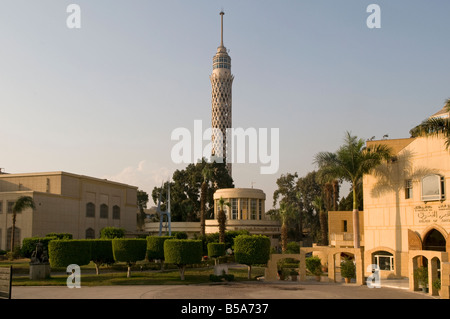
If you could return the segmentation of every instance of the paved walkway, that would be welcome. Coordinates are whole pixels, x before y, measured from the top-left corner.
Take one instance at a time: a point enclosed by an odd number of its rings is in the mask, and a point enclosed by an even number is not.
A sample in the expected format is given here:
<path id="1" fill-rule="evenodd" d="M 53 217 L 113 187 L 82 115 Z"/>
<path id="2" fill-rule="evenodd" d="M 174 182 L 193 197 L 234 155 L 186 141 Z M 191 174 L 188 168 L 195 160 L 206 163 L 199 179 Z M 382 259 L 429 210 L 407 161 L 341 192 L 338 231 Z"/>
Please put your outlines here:
<path id="1" fill-rule="evenodd" d="M 12 286 L 12 299 L 436 299 L 421 292 L 412 292 L 407 289 L 405 280 L 394 281 L 386 280 L 386 285 L 382 282 L 382 288 L 370 288 L 353 284 L 307 282 L 282 282 L 278 281 L 270 282 L 243 282 L 189 285 L 157 285 L 109 286 L 87 287 L 75 288 L 46 286 L 42 287 Z"/>

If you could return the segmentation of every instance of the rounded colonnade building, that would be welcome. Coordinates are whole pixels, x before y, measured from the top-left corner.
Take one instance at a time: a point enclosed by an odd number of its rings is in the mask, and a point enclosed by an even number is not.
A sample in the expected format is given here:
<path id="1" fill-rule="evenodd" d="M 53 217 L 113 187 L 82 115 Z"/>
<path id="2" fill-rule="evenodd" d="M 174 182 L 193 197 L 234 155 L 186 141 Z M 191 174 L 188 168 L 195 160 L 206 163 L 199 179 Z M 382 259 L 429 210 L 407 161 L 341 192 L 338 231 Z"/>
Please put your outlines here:
<path id="1" fill-rule="evenodd" d="M 213 233 L 218 232 L 218 224 L 217 219 L 220 207 L 219 202 L 221 198 L 230 205 L 223 205 L 227 219 L 226 226 L 226 231 L 247 230 L 252 234 L 258 234 L 268 236 L 271 240 L 272 246 L 277 246 L 279 241 L 281 222 L 268 219 L 265 213 L 265 205 L 266 195 L 261 189 L 247 188 L 226 188 L 224 189 L 218 189 L 214 194 L 214 219 L 206 220 L 206 233 Z"/>

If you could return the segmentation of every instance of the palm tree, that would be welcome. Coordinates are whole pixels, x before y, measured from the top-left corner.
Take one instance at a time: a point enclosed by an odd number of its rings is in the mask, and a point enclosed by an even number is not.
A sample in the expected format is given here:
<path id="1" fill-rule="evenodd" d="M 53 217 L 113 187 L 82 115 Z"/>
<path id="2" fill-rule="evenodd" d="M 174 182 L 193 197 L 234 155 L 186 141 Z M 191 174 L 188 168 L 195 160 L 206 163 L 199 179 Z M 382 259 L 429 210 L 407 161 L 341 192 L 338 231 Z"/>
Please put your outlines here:
<path id="1" fill-rule="evenodd" d="M 218 214 L 219 234 L 219 242 L 221 243 L 225 243 L 225 238 L 226 222 L 227 218 L 224 210 L 224 206 L 232 207 L 230 206 L 232 205 L 228 202 L 224 202 L 226 201 L 221 197 L 218 201 L 218 207 L 219 209 Z"/>
<path id="2" fill-rule="evenodd" d="M 422 123 L 410 130 L 411 137 L 428 136 L 443 136 L 445 139 L 445 146 L 447 150 L 450 148 L 450 122 L 449 117 L 445 118 L 441 117 L 434 117 L 424 120 Z M 444 106 L 444 110 L 447 112 L 450 112 L 450 99 L 447 99 Z"/>
<path id="3" fill-rule="evenodd" d="M 281 227 L 281 240 L 282 252 L 284 252 L 287 250 L 288 236 L 288 221 L 291 219 L 295 218 L 295 209 L 293 208 L 293 204 L 286 203 L 284 202 L 280 202 L 279 215 L 279 217 L 281 221 L 282 226 Z"/>
<path id="4" fill-rule="evenodd" d="M 316 211 L 319 215 L 319 219 L 321 232 L 321 245 L 326 246 L 328 245 L 328 235 L 327 237 L 328 231 L 327 220 L 326 207 L 325 202 L 322 196 L 315 196 L 317 197 L 313 200 L 312 204 Z"/>
<path id="5" fill-rule="evenodd" d="M 200 217 L 201 231 L 201 235 L 205 235 L 205 226 L 206 212 L 206 208 L 207 194 L 209 181 L 210 181 L 212 176 L 212 172 L 210 168 L 207 166 L 205 166 L 202 171 L 203 180 L 201 185 L 200 208 Z"/>
<path id="6" fill-rule="evenodd" d="M 360 242 L 359 217 L 358 204 L 356 190 L 356 185 L 362 181 L 363 175 L 370 173 L 376 167 L 380 164 L 391 157 L 391 149 L 385 145 L 381 144 L 366 147 L 363 139 L 359 139 L 348 132 L 345 133 L 344 143 L 335 153 L 327 152 L 319 152 L 315 157 L 315 162 L 319 167 L 323 174 L 332 178 L 342 179 L 350 182 L 353 192 L 353 220 L 354 248 L 360 248 Z"/>
<path id="7" fill-rule="evenodd" d="M 35 204 L 32 197 L 28 196 L 22 196 L 17 199 L 13 205 L 12 210 L 12 218 L 11 239 L 11 253 L 13 253 L 14 249 L 15 231 L 16 217 L 17 213 L 21 213 L 22 212 L 26 209 L 28 208 L 35 209 Z"/>

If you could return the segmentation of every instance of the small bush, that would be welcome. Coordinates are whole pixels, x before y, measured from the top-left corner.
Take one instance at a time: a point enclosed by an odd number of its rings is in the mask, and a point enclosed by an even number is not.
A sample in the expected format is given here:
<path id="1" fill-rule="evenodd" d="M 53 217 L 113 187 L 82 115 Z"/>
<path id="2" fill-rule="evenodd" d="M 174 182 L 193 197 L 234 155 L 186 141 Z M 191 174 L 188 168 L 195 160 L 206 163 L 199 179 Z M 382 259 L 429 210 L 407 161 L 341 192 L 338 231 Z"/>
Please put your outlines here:
<path id="1" fill-rule="evenodd" d="M 174 232 L 173 231 L 172 236 L 176 238 L 174 239 L 188 239 L 188 236 L 186 232 L 181 232 L 182 231 L 178 232 Z"/>
<path id="2" fill-rule="evenodd" d="M 299 254 L 300 252 L 300 245 L 296 242 L 290 242 L 287 244 L 287 248 L 285 252 L 287 254 Z"/>
<path id="3" fill-rule="evenodd" d="M 52 232 L 54 233 L 49 233 L 44 237 L 56 237 L 58 239 L 63 239 L 68 240 L 73 239 L 73 235 L 69 233 L 56 233 Z"/>
<path id="4" fill-rule="evenodd" d="M 210 281 L 215 282 L 220 282 L 227 281 L 225 282 L 234 281 L 234 275 L 232 274 L 224 274 L 219 276 L 217 275 L 211 274 L 209 278 Z"/>
<path id="5" fill-rule="evenodd" d="M 91 244 L 91 259 L 96 266 L 96 270 L 97 276 L 99 273 L 99 267 L 105 264 L 113 264 L 115 260 L 114 259 L 112 248 L 112 240 L 108 239 L 94 239 L 90 240 Z"/>
<path id="6" fill-rule="evenodd" d="M 113 227 L 104 227 L 103 229 L 102 227 L 100 234 L 100 238 L 105 239 L 123 238 L 125 235 L 125 229 L 121 228 Z"/>
<path id="7" fill-rule="evenodd" d="M 154 260 L 163 260 L 165 259 L 164 254 L 164 244 L 165 240 L 170 239 L 174 239 L 174 237 L 172 236 L 149 236 L 146 238 L 147 242 L 147 258 L 149 261 Z"/>
<path id="8" fill-rule="evenodd" d="M 71 264 L 76 264 L 80 266 L 89 264 L 91 259 L 91 244 L 89 240 L 51 240 L 48 244 L 49 259 L 51 267 L 66 267 Z"/>
<path id="9" fill-rule="evenodd" d="M 225 255 L 225 247 L 226 247 L 225 243 L 208 243 L 207 247 L 208 249 L 208 256 L 212 258 L 215 258 L 220 257 Z"/>
<path id="10" fill-rule="evenodd" d="M 202 241 L 198 240 L 187 240 L 169 239 L 164 242 L 164 251 L 165 259 L 166 263 L 171 263 L 177 265 L 180 271 L 181 280 L 184 280 L 184 274 L 186 265 L 200 263 L 202 258 Z"/>
<path id="11" fill-rule="evenodd" d="M 116 261 L 123 262 L 127 262 L 128 268 L 127 277 L 131 277 L 131 266 L 138 261 L 144 260 L 146 255 L 147 242 L 146 239 L 136 239 L 120 238 L 116 238 L 112 240 L 112 247 L 114 259 Z"/>
<path id="12" fill-rule="evenodd" d="M 312 256 L 314 257 L 309 257 L 305 259 L 306 267 L 309 271 L 310 273 L 314 275 L 319 276 L 322 274 L 322 270 L 321 259 L 318 257 L 316 256 Z"/>
<path id="13" fill-rule="evenodd" d="M 355 278 L 356 276 L 356 267 L 352 260 L 348 259 L 345 259 L 341 264 L 341 276 L 344 278 Z"/>
<path id="14" fill-rule="evenodd" d="M 47 237 L 38 237 L 24 238 L 22 242 L 21 253 L 22 256 L 26 258 L 30 258 L 32 254 L 36 249 L 36 246 L 38 242 L 42 243 L 44 247 L 44 249 L 48 251 L 48 243 L 52 240 L 54 240 L 58 238 L 54 236 L 49 236 Z"/>
<path id="15" fill-rule="evenodd" d="M 234 238 L 235 258 L 236 262 L 248 265 L 248 279 L 252 278 L 251 277 L 251 266 L 257 264 L 266 264 L 270 257 L 270 240 L 267 236 L 257 235 L 240 235 Z"/>

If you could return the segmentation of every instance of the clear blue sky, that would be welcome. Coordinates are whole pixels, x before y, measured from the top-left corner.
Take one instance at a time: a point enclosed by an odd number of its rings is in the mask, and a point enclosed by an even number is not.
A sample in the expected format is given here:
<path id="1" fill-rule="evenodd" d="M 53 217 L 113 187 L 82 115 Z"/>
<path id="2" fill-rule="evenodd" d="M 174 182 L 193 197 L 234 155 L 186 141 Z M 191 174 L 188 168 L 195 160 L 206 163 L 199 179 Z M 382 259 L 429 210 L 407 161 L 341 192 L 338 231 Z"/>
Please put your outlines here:
<path id="1" fill-rule="evenodd" d="M 236 186 L 262 188 L 268 197 L 266 207 L 270 208 L 276 180 L 281 174 L 297 172 L 302 176 L 314 169 L 313 157 L 319 151 L 335 151 L 341 143 L 346 130 L 364 139 L 389 133 L 389 138 L 405 138 L 412 127 L 442 108 L 444 101 L 450 97 L 450 26 L 448 22 L 450 2 L 438 0 L 426 1 L 407 0 L 373 1 L 352 0 L 294 1 L 205 1 L 127 1 L 107 0 L 37 1 L 3 0 L 0 15 L 0 155 L 0 166 L 10 173 L 64 171 L 130 183 L 148 192 L 186 164 L 175 165 L 169 156 L 175 142 L 170 139 L 171 131 L 179 126 L 193 129 L 194 120 L 200 119 L 208 126 L 211 120 L 211 87 L 209 79 L 212 69 L 212 59 L 220 40 L 220 10 L 224 9 L 224 42 L 232 58 L 233 88 L 233 127 L 280 128 L 280 168 L 276 175 L 259 175 L 260 164 L 235 164 L 232 171 Z M 81 6 L 81 29 L 68 29 L 66 7 L 73 2 Z M 366 6 L 376 2 L 381 8 L 381 29 L 368 29 Z"/>

